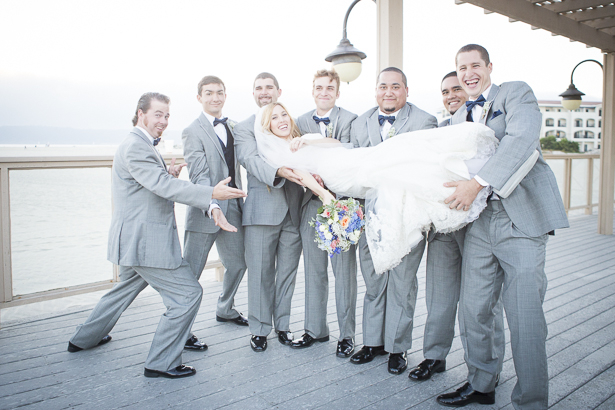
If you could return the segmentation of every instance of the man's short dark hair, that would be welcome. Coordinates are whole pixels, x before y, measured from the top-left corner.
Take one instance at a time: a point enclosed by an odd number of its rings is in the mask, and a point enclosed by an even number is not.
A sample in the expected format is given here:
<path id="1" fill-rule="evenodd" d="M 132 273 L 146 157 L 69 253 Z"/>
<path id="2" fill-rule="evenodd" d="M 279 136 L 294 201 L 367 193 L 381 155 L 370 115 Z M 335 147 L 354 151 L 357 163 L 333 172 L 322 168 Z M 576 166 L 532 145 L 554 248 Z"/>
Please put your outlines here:
<path id="1" fill-rule="evenodd" d="M 151 100 L 154 99 L 158 101 L 162 102 L 166 104 L 170 104 L 170 98 L 160 93 L 154 92 L 148 92 L 143 94 L 140 98 L 136 109 L 135 114 L 132 120 L 133 126 L 136 126 L 138 121 L 138 113 L 140 109 L 144 114 L 148 111 L 151 105 Z"/>
<path id="2" fill-rule="evenodd" d="M 403 71 L 396 67 L 388 67 L 384 69 L 379 73 L 377 81 L 382 73 L 387 72 L 395 72 L 400 74 L 402 78 L 402 82 L 403 82 L 405 88 L 407 88 L 407 79 Z"/>
<path id="3" fill-rule="evenodd" d="M 441 82 L 442 83 L 448 78 L 453 77 L 457 77 L 457 75 L 456 71 L 452 71 L 450 72 L 444 76 Z"/>
<path id="4" fill-rule="evenodd" d="M 203 86 L 210 84 L 221 84 L 225 92 L 225 86 L 223 82 L 219 77 L 213 76 L 204 76 L 200 81 L 198 85 L 198 95 L 201 95 L 202 90 Z"/>
<path id="5" fill-rule="evenodd" d="M 267 72 L 262 72 L 256 76 L 254 81 L 253 88 L 254 88 L 256 80 L 261 79 L 272 79 L 277 90 L 278 89 L 279 91 L 279 85 L 278 81 L 274 75 Z"/>
<path id="6" fill-rule="evenodd" d="M 475 44 L 468 44 L 459 49 L 459 50 L 456 55 L 455 60 L 455 66 L 457 63 L 457 58 L 460 53 L 464 53 L 474 51 L 478 51 L 480 55 L 482 60 L 484 61 L 486 66 L 490 64 L 490 60 L 488 51 L 483 47 L 479 45 Z"/>

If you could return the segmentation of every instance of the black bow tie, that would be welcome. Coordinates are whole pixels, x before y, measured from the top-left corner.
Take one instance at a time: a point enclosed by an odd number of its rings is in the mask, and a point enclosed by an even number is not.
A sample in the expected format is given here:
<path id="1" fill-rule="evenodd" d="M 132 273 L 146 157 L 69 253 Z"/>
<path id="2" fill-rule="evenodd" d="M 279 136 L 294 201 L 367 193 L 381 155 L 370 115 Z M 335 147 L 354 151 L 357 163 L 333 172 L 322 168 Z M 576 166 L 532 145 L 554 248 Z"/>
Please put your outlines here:
<path id="1" fill-rule="evenodd" d="M 328 117 L 324 117 L 322 118 L 315 116 L 312 117 L 318 126 L 320 122 L 322 122 L 327 126 L 328 126 L 330 122 L 330 118 Z"/>
<path id="2" fill-rule="evenodd" d="M 214 127 L 221 123 L 225 125 L 228 119 L 229 118 L 225 117 L 221 119 L 215 118 L 214 121 L 213 125 Z"/>
<path id="3" fill-rule="evenodd" d="M 378 120 L 381 127 L 383 125 L 385 121 L 387 121 L 391 124 L 393 124 L 395 120 L 395 116 L 387 116 L 379 115 L 378 118 Z"/>
<path id="4" fill-rule="evenodd" d="M 467 101 L 465 102 L 467 111 L 471 111 L 474 107 L 474 106 L 478 105 L 482 107 L 483 107 L 486 100 L 483 96 L 482 93 L 476 100 L 472 101 Z"/>
<path id="5" fill-rule="evenodd" d="M 153 145 L 156 146 L 157 146 L 161 139 L 161 137 L 159 137 L 153 140 Z"/>

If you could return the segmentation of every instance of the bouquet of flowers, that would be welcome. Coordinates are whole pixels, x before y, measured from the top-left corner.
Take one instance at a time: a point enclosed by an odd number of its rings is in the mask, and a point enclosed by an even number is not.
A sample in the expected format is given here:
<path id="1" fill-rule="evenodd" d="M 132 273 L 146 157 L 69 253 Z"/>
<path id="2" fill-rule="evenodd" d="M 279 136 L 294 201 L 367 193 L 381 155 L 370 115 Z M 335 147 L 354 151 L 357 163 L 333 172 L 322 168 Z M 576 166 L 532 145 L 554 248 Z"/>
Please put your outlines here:
<path id="1" fill-rule="evenodd" d="M 315 241 L 320 249 L 327 251 L 330 257 L 343 251 L 348 251 L 351 245 L 358 243 L 362 231 L 365 224 L 364 215 L 363 211 L 359 202 L 352 198 L 345 200 L 335 200 L 319 208 L 317 216 L 309 224 L 315 228 L 316 234 Z"/>

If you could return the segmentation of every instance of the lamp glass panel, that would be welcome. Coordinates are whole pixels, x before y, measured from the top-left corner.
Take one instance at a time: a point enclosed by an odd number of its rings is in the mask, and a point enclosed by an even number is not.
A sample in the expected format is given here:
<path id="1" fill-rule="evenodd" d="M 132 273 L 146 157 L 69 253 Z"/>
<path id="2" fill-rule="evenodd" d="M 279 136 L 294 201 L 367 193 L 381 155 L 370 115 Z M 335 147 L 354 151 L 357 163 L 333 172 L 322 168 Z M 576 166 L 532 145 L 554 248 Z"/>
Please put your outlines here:
<path id="1" fill-rule="evenodd" d="M 562 104 L 564 108 L 570 111 L 573 111 L 577 109 L 581 106 L 581 99 L 575 100 L 567 99 L 569 100 L 562 99 Z"/>
<path id="2" fill-rule="evenodd" d="M 349 82 L 353 81 L 358 78 L 361 73 L 362 67 L 361 62 L 349 62 L 345 63 L 337 64 L 333 66 L 334 69 L 338 74 L 340 78 L 341 82 Z"/>

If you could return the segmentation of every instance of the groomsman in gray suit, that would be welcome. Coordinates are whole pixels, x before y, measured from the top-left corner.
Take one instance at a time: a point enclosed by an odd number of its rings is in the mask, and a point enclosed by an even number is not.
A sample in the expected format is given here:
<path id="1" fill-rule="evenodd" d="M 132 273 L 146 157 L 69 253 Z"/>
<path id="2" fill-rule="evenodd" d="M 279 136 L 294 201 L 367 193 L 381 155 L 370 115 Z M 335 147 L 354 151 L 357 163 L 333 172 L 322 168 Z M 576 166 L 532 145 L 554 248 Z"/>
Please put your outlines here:
<path id="1" fill-rule="evenodd" d="M 109 233 L 108 260 L 119 266 L 120 281 L 101 299 L 85 323 L 79 326 L 68 344 L 68 352 L 76 352 L 109 342 L 112 338 L 108 334 L 123 312 L 148 284 L 159 292 L 167 309 L 159 323 L 145 365 L 144 376 L 175 378 L 191 376 L 197 372 L 193 367 L 183 365 L 181 353 L 200 304 L 202 289 L 186 261 L 182 258 L 174 212 L 174 202 L 179 202 L 202 209 L 207 210 L 212 199 L 223 200 L 245 196 L 241 190 L 222 186 L 215 193 L 209 188 L 176 179 L 183 165 L 175 166 L 173 160 L 169 169 L 155 147 L 168 124 L 170 99 L 159 93 L 146 93 L 139 100 L 133 123 L 135 127 L 117 149 L 112 168 L 112 182 L 113 214 Z"/>
<path id="2" fill-rule="evenodd" d="M 547 280 L 544 268 L 548 234 L 556 229 L 568 227 L 568 221 L 553 173 L 540 154 L 537 161 L 515 189 L 505 198 L 494 193 L 489 199 L 487 207 L 468 229 L 465 237 L 460 304 L 460 327 L 465 336 L 466 363 L 469 369 L 467 382 L 457 391 L 439 396 L 437 400 L 440 404 L 458 407 L 471 403 L 495 404 L 495 386 L 498 369 L 498 359 L 494 349 L 494 329 L 495 307 L 501 293 L 510 331 L 514 365 L 518 378 L 511 397 L 514 409 L 546 409 L 548 405 L 548 374 L 546 348 L 547 326 L 542 306 L 547 286 Z M 460 83 L 469 95 L 466 110 L 459 110 L 453 118 L 453 124 L 469 120 L 484 123 L 493 130 L 500 143 L 495 153 L 472 180 L 446 183 L 457 189 L 446 201 L 452 208 L 467 209 L 483 186 L 489 186 L 498 192 L 535 151 L 540 149 L 539 139 L 541 116 L 536 99 L 530 87 L 521 81 L 492 85 L 490 77 L 493 68 L 486 49 L 471 43 L 461 48 L 456 56 L 457 73 Z"/>
<path id="3" fill-rule="evenodd" d="M 301 240 L 299 232 L 300 218 L 300 206 L 304 191 L 301 185 L 301 178 L 290 169 L 285 167 L 276 169 L 263 160 L 259 155 L 254 134 L 255 114 L 235 126 L 235 145 L 237 158 L 247 171 L 249 194 L 244 204 L 242 221 L 245 231 L 246 263 L 248 267 L 248 296 L 249 326 L 251 334 L 250 346 L 256 352 L 264 352 L 267 347 L 267 337 L 274 326 L 279 342 L 285 345 L 291 345 L 290 319 L 291 301 L 294 290 L 297 270 L 301 252 Z M 277 79 L 271 73 L 261 73 L 255 78 L 253 95 L 259 108 L 277 100 L 281 93 Z"/>
<path id="4" fill-rule="evenodd" d="M 455 331 L 455 323 L 461 283 L 461 266 L 465 235 L 467 226 L 457 231 L 445 234 L 430 231 L 427 236 L 428 240 L 426 262 L 426 293 L 427 317 L 424 330 L 423 349 L 425 359 L 416 367 L 409 372 L 409 380 L 420 381 L 429 379 L 434 373 L 443 372 L 446 368 L 446 359 L 451 347 Z M 441 83 L 441 92 L 445 109 L 453 116 L 458 109 L 464 109 L 468 96 L 459 83 L 456 72 L 452 71 L 445 76 Z M 499 374 L 502 367 L 505 344 L 501 298 L 498 302 L 498 311 L 495 322 L 495 344 L 499 360 Z M 439 127 L 449 126 L 452 116 L 440 123 Z"/>
<path id="5" fill-rule="evenodd" d="M 425 247 L 424 239 L 404 257 L 398 267 L 378 275 L 374 269 L 365 235 L 362 235 L 359 244 L 360 265 L 366 286 L 363 313 L 363 332 L 364 346 L 350 358 L 351 363 L 360 364 L 370 362 L 377 355 L 389 354 L 388 371 L 393 374 L 401 374 L 407 367 L 406 351 L 411 347 L 413 318 L 418 286 L 416 275 Z M 390 67 L 383 70 L 378 77 L 376 91 L 377 107 L 371 109 L 353 121 L 351 128 L 351 140 L 355 147 L 375 146 L 400 133 L 438 127 L 435 118 L 407 101 L 408 93 L 406 75 L 396 67 Z"/>
<path id="6" fill-rule="evenodd" d="M 301 338 L 293 341 L 290 347 L 303 348 L 311 346 L 315 342 L 324 342 L 329 340 L 329 330 L 327 322 L 328 284 L 327 268 L 329 259 L 327 252 L 319 249 L 315 241 L 315 230 L 309 223 L 316 215 L 318 210 L 322 205 L 322 201 L 308 188 L 302 199 L 301 234 L 305 272 L 305 332 Z M 321 134 L 325 138 L 334 138 L 352 148 L 350 141 L 350 123 L 358 116 L 335 105 L 339 95 L 340 78 L 336 71 L 320 70 L 314 75 L 312 95 L 316 104 L 316 109 L 308 112 L 299 117 L 297 122 L 302 134 L 313 133 Z M 357 289 L 357 278 L 356 248 L 354 244 L 349 251 L 333 256 L 331 262 L 335 279 L 335 288 L 336 308 L 340 333 L 336 353 L 337 357 L 349 357 L 354 350 Z"/>
<path id="7" fill-rule="evenodd" d="M 219 322 L 231 322 L 241 326 L 248 326 L 248 320 L 234 308 L 234 297 L 246 270 L 243 231 L 241 222 L 243 201 L 240 197 L 223 201 L 212 200 L 207 212 L 196 207 L 189 207 L 186 214 L 184 245 L 184 256 L 198 280 L 206 263 L 210 251 L 215 241 L 219 256 L 225 268 L 222 292 L 218 299 L 215 319 Z M 199 82 L 197 98 L 203 108 L 200 116 L 183 131 L 182 136 L 184 151 L 191 182 L 214 189 L 215 185 L 222 181 L 231 187 L 241 189 L 241 179 L 238 162 L 236 161 L 232 126 L 228 118 L 221 116 L 226 97 L 225 86 L 220 78 L 213 76 L 206 76 Z M 205 350 L 208 346 L 193 335 L 186 344 L 187 349 Z M 223 225 L 227 230 L 221 229 Z"/>

